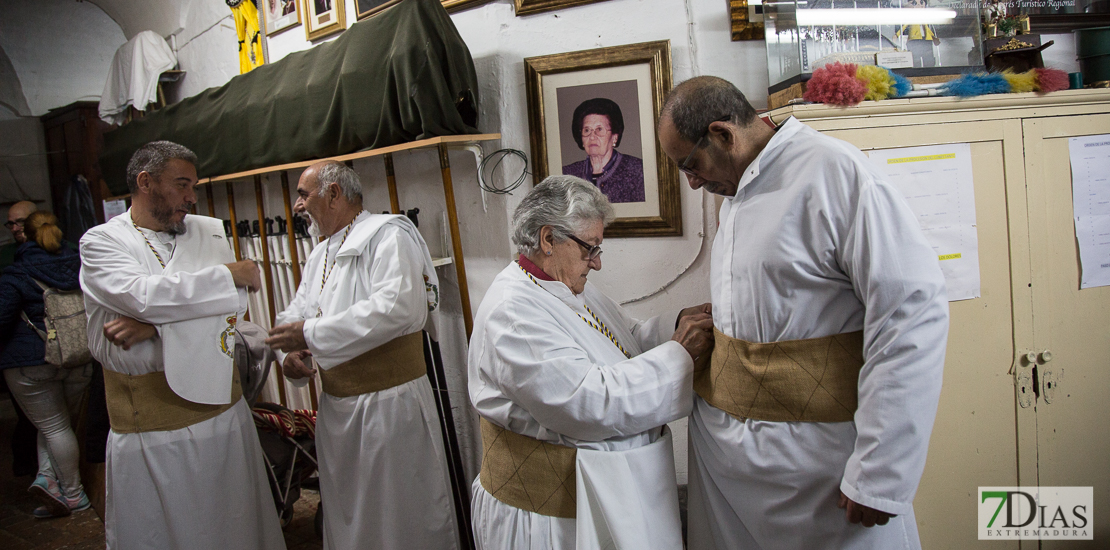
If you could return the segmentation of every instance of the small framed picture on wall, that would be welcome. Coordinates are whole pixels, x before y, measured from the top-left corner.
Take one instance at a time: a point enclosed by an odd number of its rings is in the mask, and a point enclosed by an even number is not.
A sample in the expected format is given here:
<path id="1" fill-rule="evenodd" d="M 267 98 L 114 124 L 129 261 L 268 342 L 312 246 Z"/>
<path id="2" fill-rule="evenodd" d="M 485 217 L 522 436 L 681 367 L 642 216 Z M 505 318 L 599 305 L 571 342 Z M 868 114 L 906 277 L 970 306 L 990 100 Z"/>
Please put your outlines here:
<path id="1" fill-rule="evenodd" d="M 345 0 L 303 0 L 306 37 L 309 41 L 316 40 L 342 31 L 346 29 L 345 10 Z"/>
<path id="2" fill-rule="evenodd" d="M 655 130 L 664 97 L 672 86 L 669 41 L 645 43 L 527 58 L 525 64 L 534 177 L 536 183 L 551 174 L 574 175 L 594 184 L 608 197 L 616 212 L 616 220 L 605 230 L 605 237 L 677 236 L 682 234 L 678 168 L 665 156 L 657 139 Z"/>
<path id="3" fill-rule="evenodd" d="M 265 23 L 265 30 L 267 36 L 275 34 L 297 25 L 301 23 L 301 12 L 299 8 L 298 0 L 260 0 L 260 7 L 263 11 Z"/>

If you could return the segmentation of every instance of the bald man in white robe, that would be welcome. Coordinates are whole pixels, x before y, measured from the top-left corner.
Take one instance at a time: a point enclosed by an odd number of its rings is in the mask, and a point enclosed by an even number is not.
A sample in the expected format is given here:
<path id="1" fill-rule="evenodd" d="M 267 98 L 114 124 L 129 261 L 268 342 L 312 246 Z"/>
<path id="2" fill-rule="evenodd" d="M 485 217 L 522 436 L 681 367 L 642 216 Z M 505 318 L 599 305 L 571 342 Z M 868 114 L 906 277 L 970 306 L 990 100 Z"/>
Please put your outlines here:
<path id="1" fill-rule="evenodd" d="M 372 215 L 362 209 L 361 185 L 353 170 L 339 163 L 327 162 L 310 166 L 299 179 L 296 212 L 309 217 L 311 233 L 329 237 L 314 249 L 306 263 L 301 284 L 291 304 L 278 316 L 267 343 L 279 350 L 285 375 L 302 384 L 319 369 L 322 385 L 316 430 L 325 549 L 455 549 L 460 542 L 438 414 L 424 361 L 422 330 L 435 331 L 433 311 L 438 305 L 438 281 L 425 244 L 414 225 L 404 216 Z"/>

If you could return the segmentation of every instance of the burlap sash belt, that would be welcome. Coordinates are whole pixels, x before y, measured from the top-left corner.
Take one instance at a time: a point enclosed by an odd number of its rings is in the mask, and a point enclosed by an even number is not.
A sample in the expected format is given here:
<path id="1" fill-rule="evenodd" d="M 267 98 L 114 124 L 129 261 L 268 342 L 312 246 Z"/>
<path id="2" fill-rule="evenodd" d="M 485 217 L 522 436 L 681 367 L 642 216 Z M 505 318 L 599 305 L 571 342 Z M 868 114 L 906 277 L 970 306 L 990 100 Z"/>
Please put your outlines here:
<path id="1" fill-rule="evenodd" d="M 576 518 L 576 491 L 575 464 L 577 452 L 575 448 L 544 442 L 506 430 L 482 418 L 480 422 L 483 447 L 480 481 L 483 488 L 501 502 L 517 508 L 543 515 L 564 518 Z"/>
<path id="2" fill-rule="evenodd" d="M 237 369 L 233 369 L 231 403 L 223 405 L 212 405 L 195 403 L 181 398 L 169 387 L 164 371 L 159 371 L 141 375 L 129 375 L 103 368 L 106 400 L 111 429 L 117 433 L 132 433 L 175 430 L 190 426 L 215 417 L 233 407 L 243 395 Z"/>
<path id="3" fill-rule="evenodd" d="M 323 391 L 335 397 L 350 397 L 385 390 L 418 379 L 427 373 L 423 352 L 423 343 L 422 332 L 418 331 L 414 333 L 397 338 L 346 362 L 327 369 L 319 369 Z"/>
<path id="4" fill-rule="evenodd" d="M 858 400 L 858 380 L 863 361 L 863 332 L 859 331 L 819 338 L 768 343 L 752 343 L 730 337 L 714 329 L 715 345 L 708 365 L 701 364 L 695 368 L 694 388 L 696 393 L 712 405 L 739 419 L 747 418 L 770 421 L 840 422 L 853 420 Z"/>

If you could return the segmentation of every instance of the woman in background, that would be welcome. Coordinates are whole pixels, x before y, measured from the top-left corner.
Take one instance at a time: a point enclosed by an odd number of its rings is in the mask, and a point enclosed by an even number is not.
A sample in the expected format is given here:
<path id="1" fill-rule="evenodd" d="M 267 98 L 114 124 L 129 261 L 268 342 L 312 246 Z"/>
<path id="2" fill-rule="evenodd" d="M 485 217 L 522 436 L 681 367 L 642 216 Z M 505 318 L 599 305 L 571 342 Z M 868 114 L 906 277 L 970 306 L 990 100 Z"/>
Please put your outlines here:
<path id="1" fill-rule="evenodd" d="M 47 212 L 39 211 L 29 215 L 23 228 L 28 240 L 17 248 L 14 263 L 0 275 L 0 368 L 15 399 L 38 430 L 39 473 L 29 490 L 45 503 L 32 513 L 38 518 L 63 516 L 89 508 L 90 504 L 80 481 L 78 443 L 70 422 L 71 408 L 77 406 L 90 380 L 92 364 L 70 369 L 57 367 L 46 363 L 44 342 L 35 329 L 44 330 L 44 290 L 38 283 L 61 290 L 78 290 L 80 262 L 77 252 L 66 245 L 55 216 Z"/>

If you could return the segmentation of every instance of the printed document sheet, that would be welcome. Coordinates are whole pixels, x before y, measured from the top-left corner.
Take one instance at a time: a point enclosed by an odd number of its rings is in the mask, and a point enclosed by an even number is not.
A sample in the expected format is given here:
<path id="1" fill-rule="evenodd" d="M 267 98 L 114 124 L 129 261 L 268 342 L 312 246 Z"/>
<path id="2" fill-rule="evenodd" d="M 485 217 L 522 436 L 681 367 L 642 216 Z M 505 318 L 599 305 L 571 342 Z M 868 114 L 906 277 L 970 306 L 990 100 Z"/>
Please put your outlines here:
<path id="1" fill-rule="evenodd" d="M 980 279 L 975 208 L 970 144 L 963 143 L 869 151 L 869 158 L 883 169 L 891 183 L 903 193 L 922 226 L 925 236 L 937 254 L 946 281 L 948 298 L 953 301 L 980 297 Z"/>
<path id="2" fill-rule="evenodd" d="M 1076 236 L 1079 246 L 1081 266 L 1081 289 L 1110 285 L 1110 134 L 1069 138 L 1069 147 L 1073 193 L 1073 211 Z"/>

